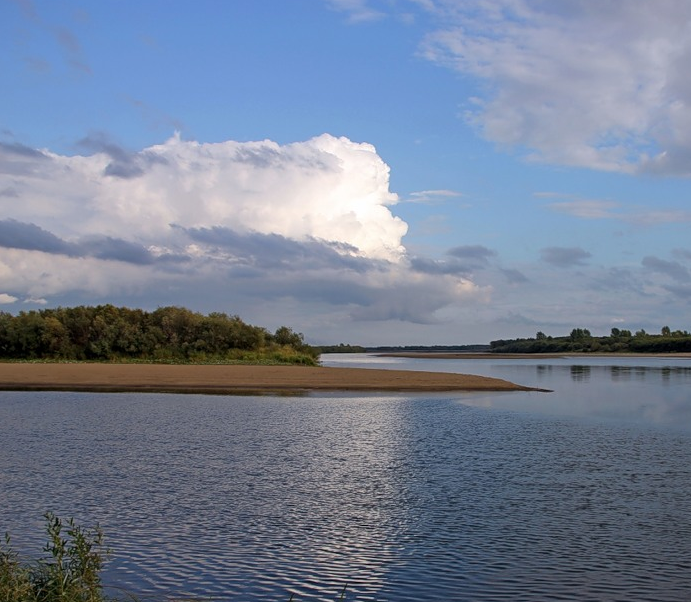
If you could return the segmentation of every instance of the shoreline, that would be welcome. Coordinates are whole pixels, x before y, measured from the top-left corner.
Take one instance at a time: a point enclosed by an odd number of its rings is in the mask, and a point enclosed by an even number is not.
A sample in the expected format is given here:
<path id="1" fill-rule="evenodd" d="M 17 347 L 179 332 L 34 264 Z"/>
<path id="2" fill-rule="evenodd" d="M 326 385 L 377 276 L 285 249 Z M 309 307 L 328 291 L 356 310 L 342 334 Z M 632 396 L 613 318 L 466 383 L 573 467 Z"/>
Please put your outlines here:
<path id="1" fill-rule="evenodd" d="M 400 357 L 414 359 L 515 359 L 547 359 L 600 357 L 623 358 L 658 358 L 691 359 L 691 353 L 687 352 L 669 353 L 602 353 L 592 352 L 582 353 L 576 352 L 554 353 L 500 353 L 478 352 L 457 352 L 411 351 L 409 352 L 399 352 L 373 353 L 379 357 Z"/>
<path id="2" fill-rule="evenodd" d="M 235 365 L 61 363 L 0 363 L 0 390 L 29 391 L 117 392 L 232 394 L 299 394 L 314 391 L 420 392 L 467 391 L 541 391 L 535 388 L 523 386 L 500 379 L 475 375 L 382 369 L 293 366 Z"/>

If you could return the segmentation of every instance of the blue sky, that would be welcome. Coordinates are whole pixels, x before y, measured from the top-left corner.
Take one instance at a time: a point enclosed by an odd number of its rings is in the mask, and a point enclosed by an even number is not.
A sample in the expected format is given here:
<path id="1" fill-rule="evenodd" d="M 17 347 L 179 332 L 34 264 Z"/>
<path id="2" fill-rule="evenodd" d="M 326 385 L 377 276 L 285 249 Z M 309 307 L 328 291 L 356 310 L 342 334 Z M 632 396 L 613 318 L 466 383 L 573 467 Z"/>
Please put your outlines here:
<path id="1" fill-rule="evenodd" d="M 0 310 L 11 312 L 48 307 L 108 303 L 148 309 L 178 304 L 202 312 L 222 311 L 272 329 L 286 323 L 315 344 L 468 344 L 545 332 L 557 336 L 579 326 L 604 335 L 613 327 L 659 332 L 661 326 L 691 330 L 691 207 L 689 202 L 691 166 L 691 4 L 683 0 L 609 2 L 517 0 L 145 0 L 0 0 Z"/>

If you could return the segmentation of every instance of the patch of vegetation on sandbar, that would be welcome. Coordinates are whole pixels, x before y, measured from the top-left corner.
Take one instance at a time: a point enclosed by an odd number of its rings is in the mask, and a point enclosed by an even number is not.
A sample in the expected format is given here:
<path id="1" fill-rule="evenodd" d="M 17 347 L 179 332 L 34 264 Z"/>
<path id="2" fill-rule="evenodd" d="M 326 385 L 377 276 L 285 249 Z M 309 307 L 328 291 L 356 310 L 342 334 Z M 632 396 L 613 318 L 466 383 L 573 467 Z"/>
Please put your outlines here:
<path id="1" fill-rule="evenodd" d="M 245 323 L 239 316 L 222 313 L 200 314 L 181 307 L 162 307 L 152 312 L 109 305 L 91 307 L 58 308 L 20 312 L 16 316 L 0 311 L 0 361 L 73 361 L 220 364 L 236 363 L 277 365 L 293 364 L 314 365 L 318 363 L 319 351 L 305 343 L 303 335 L 286 326 L 281 326 L 273 333 L 264 328 Z"/>

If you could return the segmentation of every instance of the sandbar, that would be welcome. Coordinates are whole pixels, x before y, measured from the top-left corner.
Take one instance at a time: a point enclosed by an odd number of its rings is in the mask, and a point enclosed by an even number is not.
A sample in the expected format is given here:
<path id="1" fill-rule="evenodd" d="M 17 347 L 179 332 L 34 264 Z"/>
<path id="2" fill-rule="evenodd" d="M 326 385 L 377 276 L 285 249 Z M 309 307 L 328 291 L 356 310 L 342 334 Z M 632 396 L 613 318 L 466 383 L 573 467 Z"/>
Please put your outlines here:
<path id="1" fill-rule="evenodd" d="M 398 391 L 402 392 L 449 391 L 520 391 L 537 390 L 499 379 L 473 375 L 417 371 L 326 367 L 238 365 L 193 365 L 90 363 L 11 363 L 0 363 L 0 390 L 51 391 L 132 392 L 232 394 L 293 393 L 316 391 Z"/>

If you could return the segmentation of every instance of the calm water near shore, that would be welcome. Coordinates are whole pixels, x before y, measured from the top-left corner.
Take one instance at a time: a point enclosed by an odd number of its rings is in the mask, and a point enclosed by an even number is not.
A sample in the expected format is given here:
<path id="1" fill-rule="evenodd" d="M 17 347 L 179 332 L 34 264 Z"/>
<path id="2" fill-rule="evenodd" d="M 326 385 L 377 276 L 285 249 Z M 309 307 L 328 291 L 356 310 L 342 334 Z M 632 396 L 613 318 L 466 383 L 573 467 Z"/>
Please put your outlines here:
<path id="1" fill-rule="evenodd" d="M 551 393 L 388 395 L 318 394 L 302 397 L 0 392 L 0 531 L 11 531 L 16 546 L 33 555 L 41 551 L 43 511 L 51 510 L 85 524 L 101 523 L 113 552 L 105 580 L 145 597 L 198 596 L 231 601 L 262 600 L 335 600 L 347 582 L 347 600 L 530 600 L 691 600 L 691 360 L 624 358 L 579 358 L 575 360 L 418 360 L 335 355 L 324 357 L 324 365 L 385 367 L 484 374 L 555 391 Z"/>

